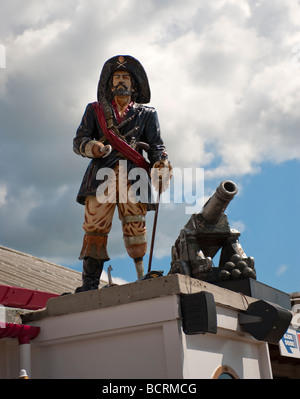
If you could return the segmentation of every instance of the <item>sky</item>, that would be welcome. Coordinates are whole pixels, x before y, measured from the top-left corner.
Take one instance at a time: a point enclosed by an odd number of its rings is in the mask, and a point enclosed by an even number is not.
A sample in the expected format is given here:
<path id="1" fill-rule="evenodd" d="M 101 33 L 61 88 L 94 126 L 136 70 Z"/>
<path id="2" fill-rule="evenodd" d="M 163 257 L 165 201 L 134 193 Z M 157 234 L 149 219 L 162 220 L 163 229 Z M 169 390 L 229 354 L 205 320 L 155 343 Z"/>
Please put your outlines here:
<path id="1" fill-rule="evenodd" d="M 78 259 L 82 244 L 84 207 L 76 202 L 76 196 L 84 173 L 89 161 L 75 154 L 72 149 L 72 142 L 87 104 L 96 100 L 97 86 L 102 66 L 107 59 L 119 54 L 132 55 L 142 63 L 148 75 L 152 95 L 150 105 L 157 109 L 162 135 L 174 170 L 189 170 L 184 183 L 191 183 L 197 169 L 204 172 L 203 188 L 194 181 L 195 212 L 200 212 L 205 198 L 209 197 L 223 180 L 232 180 L 238 185 L 238 192 L 226 211 L 231 226 L 241 232 L 240 242 L 247 256 L 254 256 L 258 281 L 286 292 L 300 291 L 299 225 L 300 169 L 300 2 L 295 0 L 226 0 L 205 1 L 201 0 L 113 0 L 43 0 L 0 0 L 0 221 L 0 245 L 30 254 L 81 271 L 81 263 Z M 166 274 L 170 271 L 171 248 L 191 214 L 187 214 L 188 197 L 180 201 L 160 204 L 152 270 L 161 270 Z M 108 264 L 112 266 L 113 281 L 121 284 L 137 280 L 134 265 L 124 249 L 120 223 L 116 215 L 109 238 L 108 250 L 111 260 L 105 265 L 104 278 Z M 147 217 L 149 248 L 154 214 L 150 212 Z"/>

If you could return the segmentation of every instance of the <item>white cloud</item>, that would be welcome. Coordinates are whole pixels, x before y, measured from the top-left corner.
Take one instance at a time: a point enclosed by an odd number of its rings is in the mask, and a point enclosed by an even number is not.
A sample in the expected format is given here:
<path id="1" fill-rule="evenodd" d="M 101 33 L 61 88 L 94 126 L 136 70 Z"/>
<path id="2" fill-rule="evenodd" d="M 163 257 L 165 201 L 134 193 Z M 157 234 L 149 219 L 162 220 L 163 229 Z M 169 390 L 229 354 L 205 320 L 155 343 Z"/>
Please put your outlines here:
<path id="1" fill-rule="evenodd" d="M 287 271 L 288 267 L 287 265 L 281 265 L 277 268 L 276 273 L 276 275 L 279 276 L 283 275 L 283 274 Z"/>
<path id="2" fill-rule="evenodd" d="M 119 285 L 123 285 L 128 283 L 129 282 L 123 279 L 118 277 L 114 277 L 113 272 L 113 270 L 111 275 L 112 281 L 112 283 L 115 284 Z M 103 280 L 107 282 L 109 282 L 108 276 L 107 272 L 103 270 L 102 274 L 101 275 L 101 280 Z"/>
<path id="3" fill-rule="evenodd" d="M 6 185 L 0 185 L 0 206 L 2 206 L 6 204 L 7 198 L 7 189 Z"/>
<path id="4" fill-rule="evenodd" d="M 243 221 L 239 220 L 237 221 L 231 221 L 230 223 L 230 227 L 234 229 L 235 229 L 241 233 L 243 233 L 245 231 L 246 227 Z"/>
<path id="5" fill-rule="evenodd" d="M 291 66 L 290 46 L 291 37 L 296 37 L 293 24 L 286 23 L 286 34 L 278 41 L 274 41 L 272 35 L 267 36 L 262 26 L 256 23 L 260 16 L 258 8 L 244 13 L 244 19 L 240 20 L 232 11 L 237 6 L 237 2 L 231 2 L 231 11 L 224 15 L 216 13 L 215 19 L 210 25 L 203 28 L 200 35 L 197 31 L 188 30 L 167 45 L 157 58 L 161 75 L 166 78 L 161 83 L 163 88 L 162 93 L 157 89 L 159 94 L 158 103 L 165 134 L 166 141 L 170 140 L 170 153 L 175 160 L 195 165 L 196 160 L 207 169 L 206 178 L 228 175 L 241 175 L 258 171 L 257 164 L 265 160 L 279 162 L 300 157 L 299 148 L 299 137 L 295 127 L 299 125 L 299 113 L 297 105 L 299 96 L 300 77 Z M 213 144 L 213 152 L 207 151 L 206 146 Z M 216 160 L 220 166 L 210 167 Z M 279 17 L 278 22 L 281 27 L 283 20 Z M 159 85 L 159 76 L 154 83 Z M 290 3 L 284 9 L 289 10 Z M 224 12 L 226 8 L 222 2 Z M 191 146 L 191 142 L 197 145 Z"/>
<path id="6" fill-rule="evenodd" d="M 77 231 L 75 225 L 83 214 L 83 207 L 75 204 L 76 193 L 88 162 L 72 153 L 72 140 L 87 103 L 95 100 L 98 80 L 103 63 L 110 57 L 117 54 L 131 54 L 142 62 L 148 74 L 152 93 L 152 104 L 158 111 L 163 138 L 167 146 L 170 159 L 174 167 L 205 167 L 205 179 L 230 179 L 259 172 L 262 161 L 279 162 L 300 158 L 299 126 L 300 72 L 292 62 L 292 48 L 300 39 L 298 22 L 300 14 L 297 0 L 273 1 L 220 0 L 212 2 L 193 0 L 115 1 L 113 8 L 110 0 L 46 1 L 29 0 L 25 2 L 12 0 L 1 5 L 0 42 L 7 47 L 7 68 L 0 70 L 1 155 L 0 160 L 2 188 L 0 192 L 0 205 L 23 206 L 15 214 L 24 224 L 23 229 L 17 229 L 17 221 L 11 220 L 9 239 L 21 242 L 25 231 L 40 232 L 35 248 L 41 248 L 41 240 L 49 244 L 42 247 L 52 253 L 54 248 L 69 259 L 82 234 L 80 225 Z M 174 219 L 174 206 L 166 204 L 160 208 L 162 222 L 157 243 L 157 255 L 164 256 L 189 218 L 184 211 L 186 204 L 178 204 Z M 119 243 L 119 224 L 111 234 L 110 241 Z M 115 255 L 124 254 L 124 246 L 114 245 Z M 69 232 L 57 233 L 59 226 L 72 226 Z M 2 223 L 2 234 L 8 238 L 5 223 Z M 27 238 L 32 243 L 30 252 L 34 252 L 34 240 Z M 30 197 L 28 187 L 32 188 Z"/>

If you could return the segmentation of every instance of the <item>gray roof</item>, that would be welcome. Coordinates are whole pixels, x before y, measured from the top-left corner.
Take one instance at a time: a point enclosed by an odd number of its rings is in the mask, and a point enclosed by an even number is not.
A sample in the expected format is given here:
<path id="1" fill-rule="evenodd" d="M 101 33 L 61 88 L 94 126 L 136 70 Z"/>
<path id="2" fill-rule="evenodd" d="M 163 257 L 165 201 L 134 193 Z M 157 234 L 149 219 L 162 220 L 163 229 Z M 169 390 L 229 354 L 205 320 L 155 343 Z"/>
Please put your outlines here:
<path id="1" fill-rule="evenodd" d="M 0 246 L 0 285 L 6 285 L 59 294 L 67 292 L 74 292 L 75 288 L 82 285 L 81 272 L 64 267 L 47 261 L 6 247 Z"/>

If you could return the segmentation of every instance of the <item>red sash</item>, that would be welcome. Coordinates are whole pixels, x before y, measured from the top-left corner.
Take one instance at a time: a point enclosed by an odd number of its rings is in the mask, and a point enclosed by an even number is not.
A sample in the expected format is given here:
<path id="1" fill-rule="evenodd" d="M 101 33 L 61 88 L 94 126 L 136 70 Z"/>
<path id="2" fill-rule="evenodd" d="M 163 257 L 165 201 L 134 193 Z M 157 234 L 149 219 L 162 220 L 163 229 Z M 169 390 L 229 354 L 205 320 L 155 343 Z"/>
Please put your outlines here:
<path id="1" fill-rule="evenodd" d="M 105 117 L 103 107 L 99 102 L 93 102 L 92 105 L 98 119 L 100 127 L 103 133 L 106 137 L 114 149 L 122 153 L 125 157 L 133 162 L 136 166 L 144 168 L 149 174 L 150 171 L 150 164 L 145 159 L 142 155 L 135 150 L 123 140 L 116 135 L 112 130 L 107 128 L 106 120 Z"/>

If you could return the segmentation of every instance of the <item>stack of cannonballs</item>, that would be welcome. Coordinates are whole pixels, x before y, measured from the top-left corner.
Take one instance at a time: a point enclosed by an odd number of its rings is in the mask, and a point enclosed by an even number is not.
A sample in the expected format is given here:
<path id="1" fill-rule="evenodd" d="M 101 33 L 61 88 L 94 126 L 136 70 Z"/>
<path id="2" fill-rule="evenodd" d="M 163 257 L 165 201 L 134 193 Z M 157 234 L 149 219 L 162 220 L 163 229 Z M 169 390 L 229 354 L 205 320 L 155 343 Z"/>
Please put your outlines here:
<path id="1" fill-rule="evenodd" d="M 234 254 L 224 265 L 218 276 L 221 281 L 225 281 L 230 279 L 234 279 L 251 278 L 256 279 L 256 273 L 254 265 L 254 257 L 243 258 L 238 254 Z"/>

